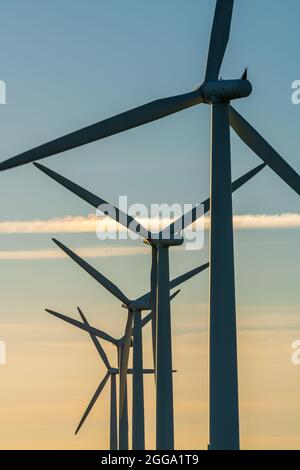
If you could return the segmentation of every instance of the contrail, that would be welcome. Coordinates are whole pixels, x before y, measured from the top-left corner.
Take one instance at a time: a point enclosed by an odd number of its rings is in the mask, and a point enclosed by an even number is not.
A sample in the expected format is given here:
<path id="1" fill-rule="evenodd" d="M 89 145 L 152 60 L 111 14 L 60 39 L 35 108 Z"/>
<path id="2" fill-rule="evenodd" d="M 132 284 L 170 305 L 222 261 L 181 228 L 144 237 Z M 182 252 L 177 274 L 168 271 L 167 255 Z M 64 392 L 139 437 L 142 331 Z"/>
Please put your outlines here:
<path id="1" fill-rule="evenodd" d="M 34 234 L 75 233 L 95 233 L 96 231 L 117 232 L 126 231 L 126 228 L 113 221 L 108 221 L 104 218 L 97 217 L 94 213 L 87 216 L 69 216 L 44 220 L 12 221 L 4 221 L 0 222 L 0 234 Z M 234 228 L 237 230 L 252 229 L 285 229 L 300 228 L 300 213 L 284 213 L 280 214 L 256 214 L 234 215 Z M 146 227 L 156 226 L 158 230 L 161 226 L 169 225 L 174 219 L 164 219 L 160 222 L 155 219 L 136 219 Z M 209 228 L 209 217 L 205 217 L 205 228 Z"/>

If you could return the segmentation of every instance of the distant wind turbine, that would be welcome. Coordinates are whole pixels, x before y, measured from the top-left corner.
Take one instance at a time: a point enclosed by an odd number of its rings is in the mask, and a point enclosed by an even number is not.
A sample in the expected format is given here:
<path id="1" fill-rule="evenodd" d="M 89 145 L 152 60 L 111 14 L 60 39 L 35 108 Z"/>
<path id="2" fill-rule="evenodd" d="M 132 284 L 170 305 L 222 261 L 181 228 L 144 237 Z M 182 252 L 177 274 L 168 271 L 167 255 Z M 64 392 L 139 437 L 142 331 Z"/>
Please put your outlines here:
<path id="1" fill-rule="evenodd" d="M 124 336 L 119 339 L 114 338 L 101 330 L 95 328 L 90 325 L 80 309 L 78 309 L 83 321 L 81 322 L 72 318 L 50 309 L 45 310 L 52 315 L 89 333 L 90 336 L 107 368 L 107 373 L 104 378 L 100 383 L 87 408 L 75 432 L 77 434 L 95 403 L 105 386 L 110 376 L 111 379 L 111 402 L 110 435 L 110 445 L 111 451 L 118 448 L 121 450 L 128 450 L 129 446 L 128 431 L 128 412 L 127 389 L 127 379 L 125 386 L 125 395 L 123 407 L 123 413 L 119 417 L 119 440 L 117 434 L 117 427 L 116 422 L 117 418 L 116 387 L 116 375 L 120 375 L 120 361 L 123 350 L 125 337 Z M 100 338 L 117 347 L 118 368 L 111 368 L 106 354 L 97 338 Z M 139 372 L 135 369 L 128 369 L 127 374 L 132 374 L 133 379 L 133 383 L 139 379 Z M 143 328 L 151 319 L 151 314 L 148 314 L 142 321 L 141 327 Z M 137 410 L 133 410 L 133 434 L 135 434 L 134 425 L 135 421 L 134 414 Z M 141 413 L 144 421 L 144 409 L 138 409 Z M 144 429 L 139 429 L 139 435 L 144 435 Z M 133 440 L 133 446 L 138 445 Z M 119 448 L 117 445 L 118 440 L 119 442 Z M 141 402 L 141 397 L 138 398 Z"/>
<path id="2" fill-rule="evenodd" d="M 120 390 L 119 411 L 121 423 L 123 423 L 122 419 L 124 408 L 124 404 L 126 389 L 126 379 L 131 339 L 133 332 L 137 339 L 136 344 L 136 352 L 135 357 L 141 364 L 142 358 L 142 343 L 141 328 L 143 325 L 143 320 L 141 320 L 141 312 L 144 310 L 150 310 L 150 292 L 142 296 L 135 300 L 129 300 L 123 292 L 113 283 L 98 271 L 60 242 L 54 239 L 52 240 L 72 259 L 107 290 L 122 302 L 122 306 L 128 310 L 126 329 L 120 345 L 120 352 L 119 356 L 120 360 Z M 208 264 L 206 263 L 172 280 L 169 284 L 169 292 L 181 284 L 208 268 Z M 138 423 L 144 413 L 143 406 L 143 400 L 137 398 L 133 416 L 133 421 Z M 142 376 L 137 375 L 134 382 L 136 390 L 142 390 Z M 141 441 L 143 434 L 140 430 L 139 434 L 133 434 L 137 437 L 134 443 L 135 447 L 139 447 L 143 445 Z M 82 329 L 86 329 L 83 324 L 72 319 L 68 321 Z M 111 342 L 115 339 L 105 337 L 101 331 L 101 338 Z M 67 321 L 62 315 L 52 311 L 47 311 Z M 122 445 L 122 438 L 125 434 L 121 428 L 120 445 Z M 170 296 L 170 301 L 176 296 L 179 290 Z M 97 332 L 95 329 L 91 332 L 97 336 Z M 126 427 L 126 421 L 123 426 Z M 124 448 L 127 445 L 125 441 Z M 133 323 L 135 327 L 132 329 Z M 139 426 L 134 428 L 139 429 Z"/>
<path id="3" fill-rule="evenodd" d="M 101 381 L 87 407 L 76 429 L 75 434 L 77 434 L 83 425 L 104 388 L 110 377 L 111 386 L 110 395 L 110 450 L 118 450 L 117 404 L 116 381 L 116 376 L 119 375 L 119 368 L 115 368 L 111 366 L 108 358 L 98 338 L 93 332 L 96 329 L 91 326 L 79 307 L 78 310 L 84 323 L 78 324 L 74 323 L 74 319 L 48 309 L 46 309 L 47 312 L 67 322 L 88 332 L 103 362 L 107 369 L 107 373 Z M 136 407 L 140 413 L 141 409 L 135 405 L 139 401 L 143 400 L 143 388 L 137 387 L 137 379 L 141 373 L 143 375 L 155 374 L 154 369 L 145 369 L 140 359 L 139 348 L 133 330 L 133 367 L 127 370 L 127 375 L 132 375 L 132 385 L 133 389 L 132 398 L 132 450 L 145 450 L 144 437 L 144 406 L 142 409 L 142 414 L 137 421 L 137 414 L 135 408 Z M 129 441 L 128 436 L 128 425 L 124 427 L 124 423 L 128 418 L 128 412 L 127 389 L 126 389 L 123 418 L 119 422 L 119 426 L 121 434 L 121 446 L 119 450 L 127 450 Z M 118 363 L 124 336 L 119 339 L 115 339 L 110 343 L 117 347 Z M 149 314 L 141 321 L 141 328 L 144 328 L 150 320 L 151 314 Z M 172 299 L 179 293 L 179 289 L 172 295 Z M 126 449 L 123 447 L 126 442 Z M 143 440 L 139 436 L 143 435 Z M 80 325 L 84 326 L 82 329 Z"/>
<path id="4" fill-rule="evenodd" d="M 117 422 L 117 405 L 116 382 L 116 376 L 119 375 L 119 366 L 115 368 L 111 366 L 107 356 L 101 344 L 96 335 L 91 332 L 92 328 L 85 316 L 78 306 L 79 313 L 94 345 L 107 369 L 107 373 L 97 388 L 84 413 L 76 429 L 75 434 L 78 433 L 103 390 L 109 378 L 111 383 L 110 402 L 110 450 L 118 450 Z M 138 347 L 136 345 L 136 339 L 133 335 L 133 369 L 128 369 L 127 374 L 132 375 L 133 383 L 133 405 L 138 399 L 143 400 L 143 389 L 137 390 L 135 383 L 138 376 L 145 374 L 154 374 L 154 369 L 143 369 L 143 364 L 136 360 L 139 355 Z M 121 429 L 122 436 L 118 438 L 121 439 L 121 448 L 126 444 L 128 449 L 128 426 L 124 427 L 124 423 L 128 418 L 127 388 L 125 393 L 124 416 L 120 421 L 119 425 Z M 133 408 L 133 423 L 132 427 L 133 437 L 133 450 L 141 450 L 145 447 L 139 448 L 135 447 L 137 443 L 134 433 L 144 434 L 144 408 L 138 424 L 134 422 L 135 411 Z M 112 344 L 117 347 L 118 357 L 118 363 L 122 349 L 122 345 L 124 341 L 124 337 L 115 340 Z M 145 321 L 141 324 L 141 328 L 149 322 L 145 316 Z M 72 323 L 72 319 L 65 317 L 65 321 Z M 55 314 L 50 310 L 46 310 L 50 313 Z M 137 391 L 142 394 L 137 396 Z M 138 412 L 142 411 L 139 407 Z"/>

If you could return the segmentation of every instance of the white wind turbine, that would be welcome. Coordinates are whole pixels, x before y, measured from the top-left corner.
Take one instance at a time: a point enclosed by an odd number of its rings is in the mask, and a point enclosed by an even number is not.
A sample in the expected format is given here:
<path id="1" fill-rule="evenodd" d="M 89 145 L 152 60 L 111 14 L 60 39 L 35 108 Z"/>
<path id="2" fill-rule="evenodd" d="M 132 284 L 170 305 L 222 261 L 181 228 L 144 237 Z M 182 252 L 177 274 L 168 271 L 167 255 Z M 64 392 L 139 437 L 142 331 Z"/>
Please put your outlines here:
<path id="1" fill-rule="evenodd" d="M 119 418 L 120 422 L 119 437 L 119 447 L 124 450 L 128 448 L 128 420 L 124 408 L 126 393 L 127 380 L 126 379 L 132 334 L 134 333 L 135 342 L 133 341 L 136 360 L 142 365 L 142 328 L 151 318 L 151 314 L 141 320 L 142 311 L 151 309 L 150 301 L 151 293 L 147 293 L 135 300 L 130 300 L 126 296 L 115 284 L 81 258 L 75 253 L 57 240 L 53 240 L 66 254 L 115 297 L 122 302 L 122 306 L 128 310 L 126 328 L 124 337 L 116 343 L 115 339 L 101 332 L 97 334 L 95 328 L 89 331 L 96 336 L 101 333 L 101 338 L 110 342 L 115 342 L 119 347 L 120 390 L 119 409 Z M 143 380 L 142 373 L 133 375 L 135 395 L 133 414 L 133 448 L 138 449 L 144 446 L 144 420 L 140 421 L 144 414 L 143 385 Z M 207 263 L 177 277 L 169 282 L 168 291 L 175 288 L 208 268 L 208 263 Z M 75 320 L 71 319 L 51 310 L 47 309 L 48 312 L 77 326 L 88 331 L 85 325 Z M 170 301 L 177 295 L 179 291 L 177 291 L 170 296 Z"/>
<path id="2" fill-rule="evenodd" d="M 128 431 L 128 412 L 127 389 L 127 379 L 125 386 L 125 395 L 122 414 L 119 413 L 119 428 L 116 423 L 117 417 L 116 386 L 116 375 L 120 375 L 120 359 L 124 348 L 125 336 L 118 339 L 113 337 L 101 330 L 90 325 L 81 312 L 83 323 L 77 320 L 50 309 L 46 309 L 47 312 L 56 317 L 89 333 L 103 361 L 107 368 L 107 373 L 103 380 L 101 381 L 78 426 L 75 433 L 78 432 L 88 415 L 97 399 L 100 395 L 110 376 L 111 379 L 111 407 L 110 430 L 110 449 L 128 450 L 129 446 Z M 100 338 L 115 346 L 117 351 L 117 356 L 118 368 L 111 368 L 106 355 L 103 349 L 97 340 L 97 347 L 94 341 Z M 140 371 L 135 368 L 133 369 L 128 369 L 127 373 L 132 374 L 133 383 L 139 380 Z M 133 434 L 138 432 L 144 436 L 144 427 L 135 431 L 135 419 L 133 414 Z M 142 321 L 142 329 L 151 319 L 151 314 L 148 314 Z M 139 410 L 142 414 L 144 420 L 144 410 Z M 133 441 L 133 447 L 139 444 Z M 119 439 L 117 436 L 117 430 L 119 430 Z M 134 354 L 137 355 L 137 347 Z"/>
<path id="3" fill-rule="evenodd" d="M 103 362 L 107 369 L 107 373 L 101 381 L 87 407 L 76 429 L 75 434 L 78 433 L 103 390 L 110 378 L 110 450 L 118 450 L 117 404 L 116 377 L 120 373 L 119 366 L 116 368 L 111 366 L 108 358 L 97 336 L 103 332 L 100 332 L 96 335 L 79 306 L 78 310 L 83 322 L 81 325 L 84 325 Z M 143 365 L 140 359 L 140 333 L 138 328 L 133 333 L 133 369 L 128 369 L 127 374 L 132 375 L 133 395 L 133 405 L 139 401 L 143 401 L 143 387 L 136 386 L 140 375 L 149 374 L 154 374 L 154 369 L 143 369 Z M 144 450 L 144 405 L 142 408 L 138 407 L 138 411 L 143 413 L 139 417 L 139 421 L 135 423 L 136 417 L 136 413 L 134 408 L 132 414 L 133 450 Z M 127 389 L 125 395 L 123 415 L 119 422 L 120 433 L 119 438 L 121 445 L 120 449 L 124 450 L 124 446 L 128 450 L 128 412 Z M 124 338 L 109 340 L 109 334 L 105 339 L 117 348 L 118 363 L 124 342 Z M 74 325 L 73 319 L 47 309 L 47 312 L 64 320 L 65 321 Z M 150 314 L 141 321 L 141 329 L 150 321 Z M 79 325 L 75 324 L 76 328 Z M 179 292 L 177 291 L 174 296 Z"/>

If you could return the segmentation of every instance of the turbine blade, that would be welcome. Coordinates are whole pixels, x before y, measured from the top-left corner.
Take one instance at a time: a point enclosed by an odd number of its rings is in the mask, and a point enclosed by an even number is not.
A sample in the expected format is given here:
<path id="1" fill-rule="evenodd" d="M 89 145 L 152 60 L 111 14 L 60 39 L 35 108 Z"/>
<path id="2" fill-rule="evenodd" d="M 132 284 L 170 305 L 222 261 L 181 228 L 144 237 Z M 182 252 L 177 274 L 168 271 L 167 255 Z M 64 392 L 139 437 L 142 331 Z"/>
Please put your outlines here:
<path id="1" fill-rule="evenodd" d="M 172 289 L 195 276 L 208 268 L 209 264 L 210 263 L 206 263 L 178 277 L 174 279 L 170 282 L 170 289 Z"/>
<path id="2" fill-rule="evenodd" d="M 141 323 L 141 327 L 143 328 L 151 321 L 152 317 L 152 312 L 150 312 L 142 319 Z M 170 297 L 170 301 L 171 301 L 180 293 L 180 289 L 179 289 L 173 293 Z M 141 296 L 141 300 L 144 296 L 146 298 L 146 296 L 150 297 L 150 293 L 149 293 L 142 297 Z M 170 284 L 170 289 L 171 287 L 171 282 Z"/>
<path id="3" fill-rule="evenodd" d="M 114 338 L 102 331 L 98 329 L 91 326 L 88 326 L 70 317 L 66 316 L 62 314 L 49 309 L 45 309 L 46 312 L 66 322 L 98 337 L 112 344 L 117 345 L 118 343 L 117 339 Z"/>
<path id="4" fill-rule="evenodd" d="M 238 189 L 241 187 L 255 176 L 263 169 L 267 166 L 265 165 L 267 164 L 263 163 L 254 168 L 245 174 L 243 175 L 232 183 L 232 191 L 233 193 Z"/>
<path id="5" fill-rule="evenodd" d="M 149 292 L 136 299 L 137 303 L 139 300 L 139 302 L 143 302 L 149 304 L 151 301 L 151 292 Z"/>
<path id="6" fill-rule="evenodd" d="M 126 305 L 128 306 L 129 300 L 118 287 L 107 278 L 95 269 L 85 261 L 77 255 L 67 247 L 57 240 L 53 238 L 52 240 L 72 259 L 80 266 L 98 282 L 107 290 L 113 295 Z"/>
<path id="7" fill-rule="evenodd" d="M 109 378 L 110 374 L 108 373 L 107 373 L 104 378 L 101 382 L 88 405 L 76 429 L 75 434 L 76 435 L 77 434 L 84 423 L 86 419 L 94 405 L 104 388 Z"/>
<path id="8" fill-rule="evenodd" d="M 152 312 L 151 312 L 147 314 L 141 322 L 141 326 L 142 328 L 148 324 L 152 317 Z M 120 343 L 124 343 L 125 339 L 125 333 L 119 340 Z M 134 338 L 134 332 L 132 328 L 132 338 Z M 132 347 L 132 341 L 130 346 Z"/>
<path id="9" fill-rule="evenodd" d="M 195 91 L 189 93 L 154 101 L 144 105 L 122 113 L 110 118 L 66 135 L 6 160 L 0 164 L 0 171 L 1 171 L 35 161 L 102 139 L 162 118 L 182 110 L 203 102 L 200 91 Z"/>
<path id="10" fill-rule="evenodd" d="M 170 281 L 169 288 L 170 290 L 178 286 L 184 282 L 195 276 L 209 267 L 209 263 L 206 263 L 202 265 Z M 146 325 L 151 319 L 151 313 L 149 313 L 142 321 L 142 327 L 146 326 Z M 136 301 L 143 301 L 143 302 L 150 298 L 150 292 L 147 293 L 137 299 Z M 180 289 L 170 296 L 170 300 L 172 300 L 180 291 Z"/>
<path id="11" fill-rule="evenodd" d="M 151 294 L 149 291 L 148 293 L 143 295 L 137 299 L 136 298 L 136 302 L 150 303 L 151 301 Z M 178 291 L 177 291 L 173 294 L 170 296 L 170 300 L 174 300 L 172 299 L 178 294 L 180 290 Z M 151 317 L 151 313 L 149 313 L 145 318 L 149 317 L 147 316 L 150 315 Z"/>
<path id="12" fill-rule="evenodd" d="M 89 331 L 89 335 L 97 350 L 101 358 L 107 369 L 110 369 L 111 367 L 107 356 L 102 346 L 96 336 Z M 77 307 L 79 313 L 85 325 L 90 328 L 90 325 L 88 321 L 83 313 L 79 307 Z"/>
<path id="13" fill-rule="evenodd" d="M 37 168 L 54 180 L 88 203 L 96 208 L 99 208 L 103 213 L 140 236 L 146 239 L 150 238 L 150 232 L 149 232 L 131 216 L 122 211 L 108 202 L 86 190 L 80 186 L 41 164 L 35 163 L 34 164 Z"/>
<path id="14" fill-rule="evenodd" d="M 160 232 L 159 238 L 169 237 L 180 232 L 189 226 L 210 210 L 210 198 L 208 198 L 201 203 L 197 205 L 192 209 L 181 217 L 180 217 Z M 240 188 L 246 183 L 259 173 L 267 164 L 263 163 L 254 168 L 237 179 L 232 183 L 232 191 L 233 193 Z"/>
<path id="15" fill-rule="evenodd" d="M 181 290 L 179 289 L 173 293 L 170 297 L 170 301 L 171 301 L 179 294 Z"/>
<path id="16" fill-rule="evenodd" d="M 145 316 L 142 320 L 141 325 L 143 329 L 149 322 L 150 322 L 152 317 L 152 313 L 151 312 Z"/>
<path id="17" fill-rule="evenodd" d="M 141 323 L 141 327 L 143 328 L 151 321 L 152 317 L 152 312 L 150 312 L 142 319 Z M 170 296 L 170 301 L 174 299 L 180 291 L 180 289 Z M 122 336 L 119 341 L 122 342 L 124 342 L 125 336 L 124 334 L 123 338 Z M 134 338 L 134 333 L 132 333 L 132 337 Z M 150 295 L 149 293 L 148 295 Z"/>
<path id="18" fill-rule="evenodd" d="M 260 158 L 284 181 L 300 196 L 300 175 L 282 158 L 260 134 L 230 105 L 230 124 L 231 126 L 237 134 L 256 155 Z"/>
<path id="19" fill-rule="evenodd" d="M 245 67 L 245 69 L 241 77 L 241 80 L 247 80 L 248 78 L 248 67 Z"/>
<path id="20" fill-rule="evenodd" d="M 132 311 L 128 310 L 128 315 L 125 333 L 124 339 L 124 343 L 121 356 L 120 377 L 120 417 L 123 412 L 125 399 L 127 380 L 127 373 L 130 349 L 132 333 L 133 315 Z"/>
<path id="21" fill-rule="evenodd" d="M 217 0 L 214 17 L 210 40 L 209 50 L 206 70 L 205 81 L 218 80 L 220 70 L 228 43 L 230 32 L 233 8 L 234 0 Z"/>

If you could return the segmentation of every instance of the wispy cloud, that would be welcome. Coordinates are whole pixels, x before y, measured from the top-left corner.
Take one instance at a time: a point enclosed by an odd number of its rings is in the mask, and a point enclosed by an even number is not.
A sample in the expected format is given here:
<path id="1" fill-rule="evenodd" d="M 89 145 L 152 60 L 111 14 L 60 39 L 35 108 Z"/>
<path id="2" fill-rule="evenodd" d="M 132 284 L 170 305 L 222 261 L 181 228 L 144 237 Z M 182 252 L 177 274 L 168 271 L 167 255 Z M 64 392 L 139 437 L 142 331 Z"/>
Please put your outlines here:
<path id="1" fill-rule="evenodd" d="M 236 229 L 263 229 L 296 228 L 300 228 L 300 213 L 286 213 L 284 214 L 270 215 L 266 214 L 246 215 L 234 215 L 234 225 Z"/>
<path id="2" fill-rule="evenodd" d="M 68 216 L 61 218 L 54 218 L 46 220 L 13 221 L 6 221 L 0 222 L 0 234 L 23 234 L 27 233 L 31 234 L 48 233 L 84 233 L 95 232 L 97 223 L 99 220 L 95 214 L 91 214 L 86 217 L 80 216 Z"/>
<path id="3" fill-rule="evenodd" d="M 115 222 L 104 217 L 99 217 L 94 214 L 86 216 L 69 216 L 44 220 L 18 221 L 4 221 L 0 222 L 0 234 L 46 234 L 69 233 L 116 233 L 125 232 L 127 229 Z M 285 229 L 300 228 L 300 213 L 288 213 L 273 215 L 268 214 L 242 215 L 234 215 L 234 226 L 236 230 L 269 229 Z M 86 258 L 142 255 L 148 253 L 148 248 L 141 245 L 135 247 L 113 246 L 98 246 L 82 247 L 78 250 L 78 254 Z M 66 257 L 63 252 L 54 248 L 55 249 L 0 251 L 0 260 L 31 260 L 54 259 Z M 138 219 L 144 226 L 154 231 L 166 226 L 173 221 L 166 218 L 160 221 L 157 219 Z M 205 229 L 209 228 L 209 217 L 205 217 Z M 193 226 L 193 230 L 198 227 Z M 200 227 L 203 228 L 202 222 Z"/>
<path id="4" fill-rule="evenodd" d="M 127 229 L 115 222 L 104 217 L 97 217 L 94 213 L 85 217 L 81 216 L 68 216 L 60 218 L 54 218 L 46 220 L 14 221 L 4 221 L 0 222 L 0 234 L 38 234 L 47 233 L 51 234 L 60 233 L 86 233 L 105 232 L 123 232 Z M 256 214 L 234 215 L 234 226 L 236 230 L 251 229 L 259 229 L 300 228 L 300 213 L 285 213 L 281 214 Z M 150 219 L 137 219 L 146 227 L 156 230 L 169 224 L 173 220 L 165 218 L 161 221 L 148 218 Z M 205 227 L 209 228 L 209 217 L 205 217 Z"/>

